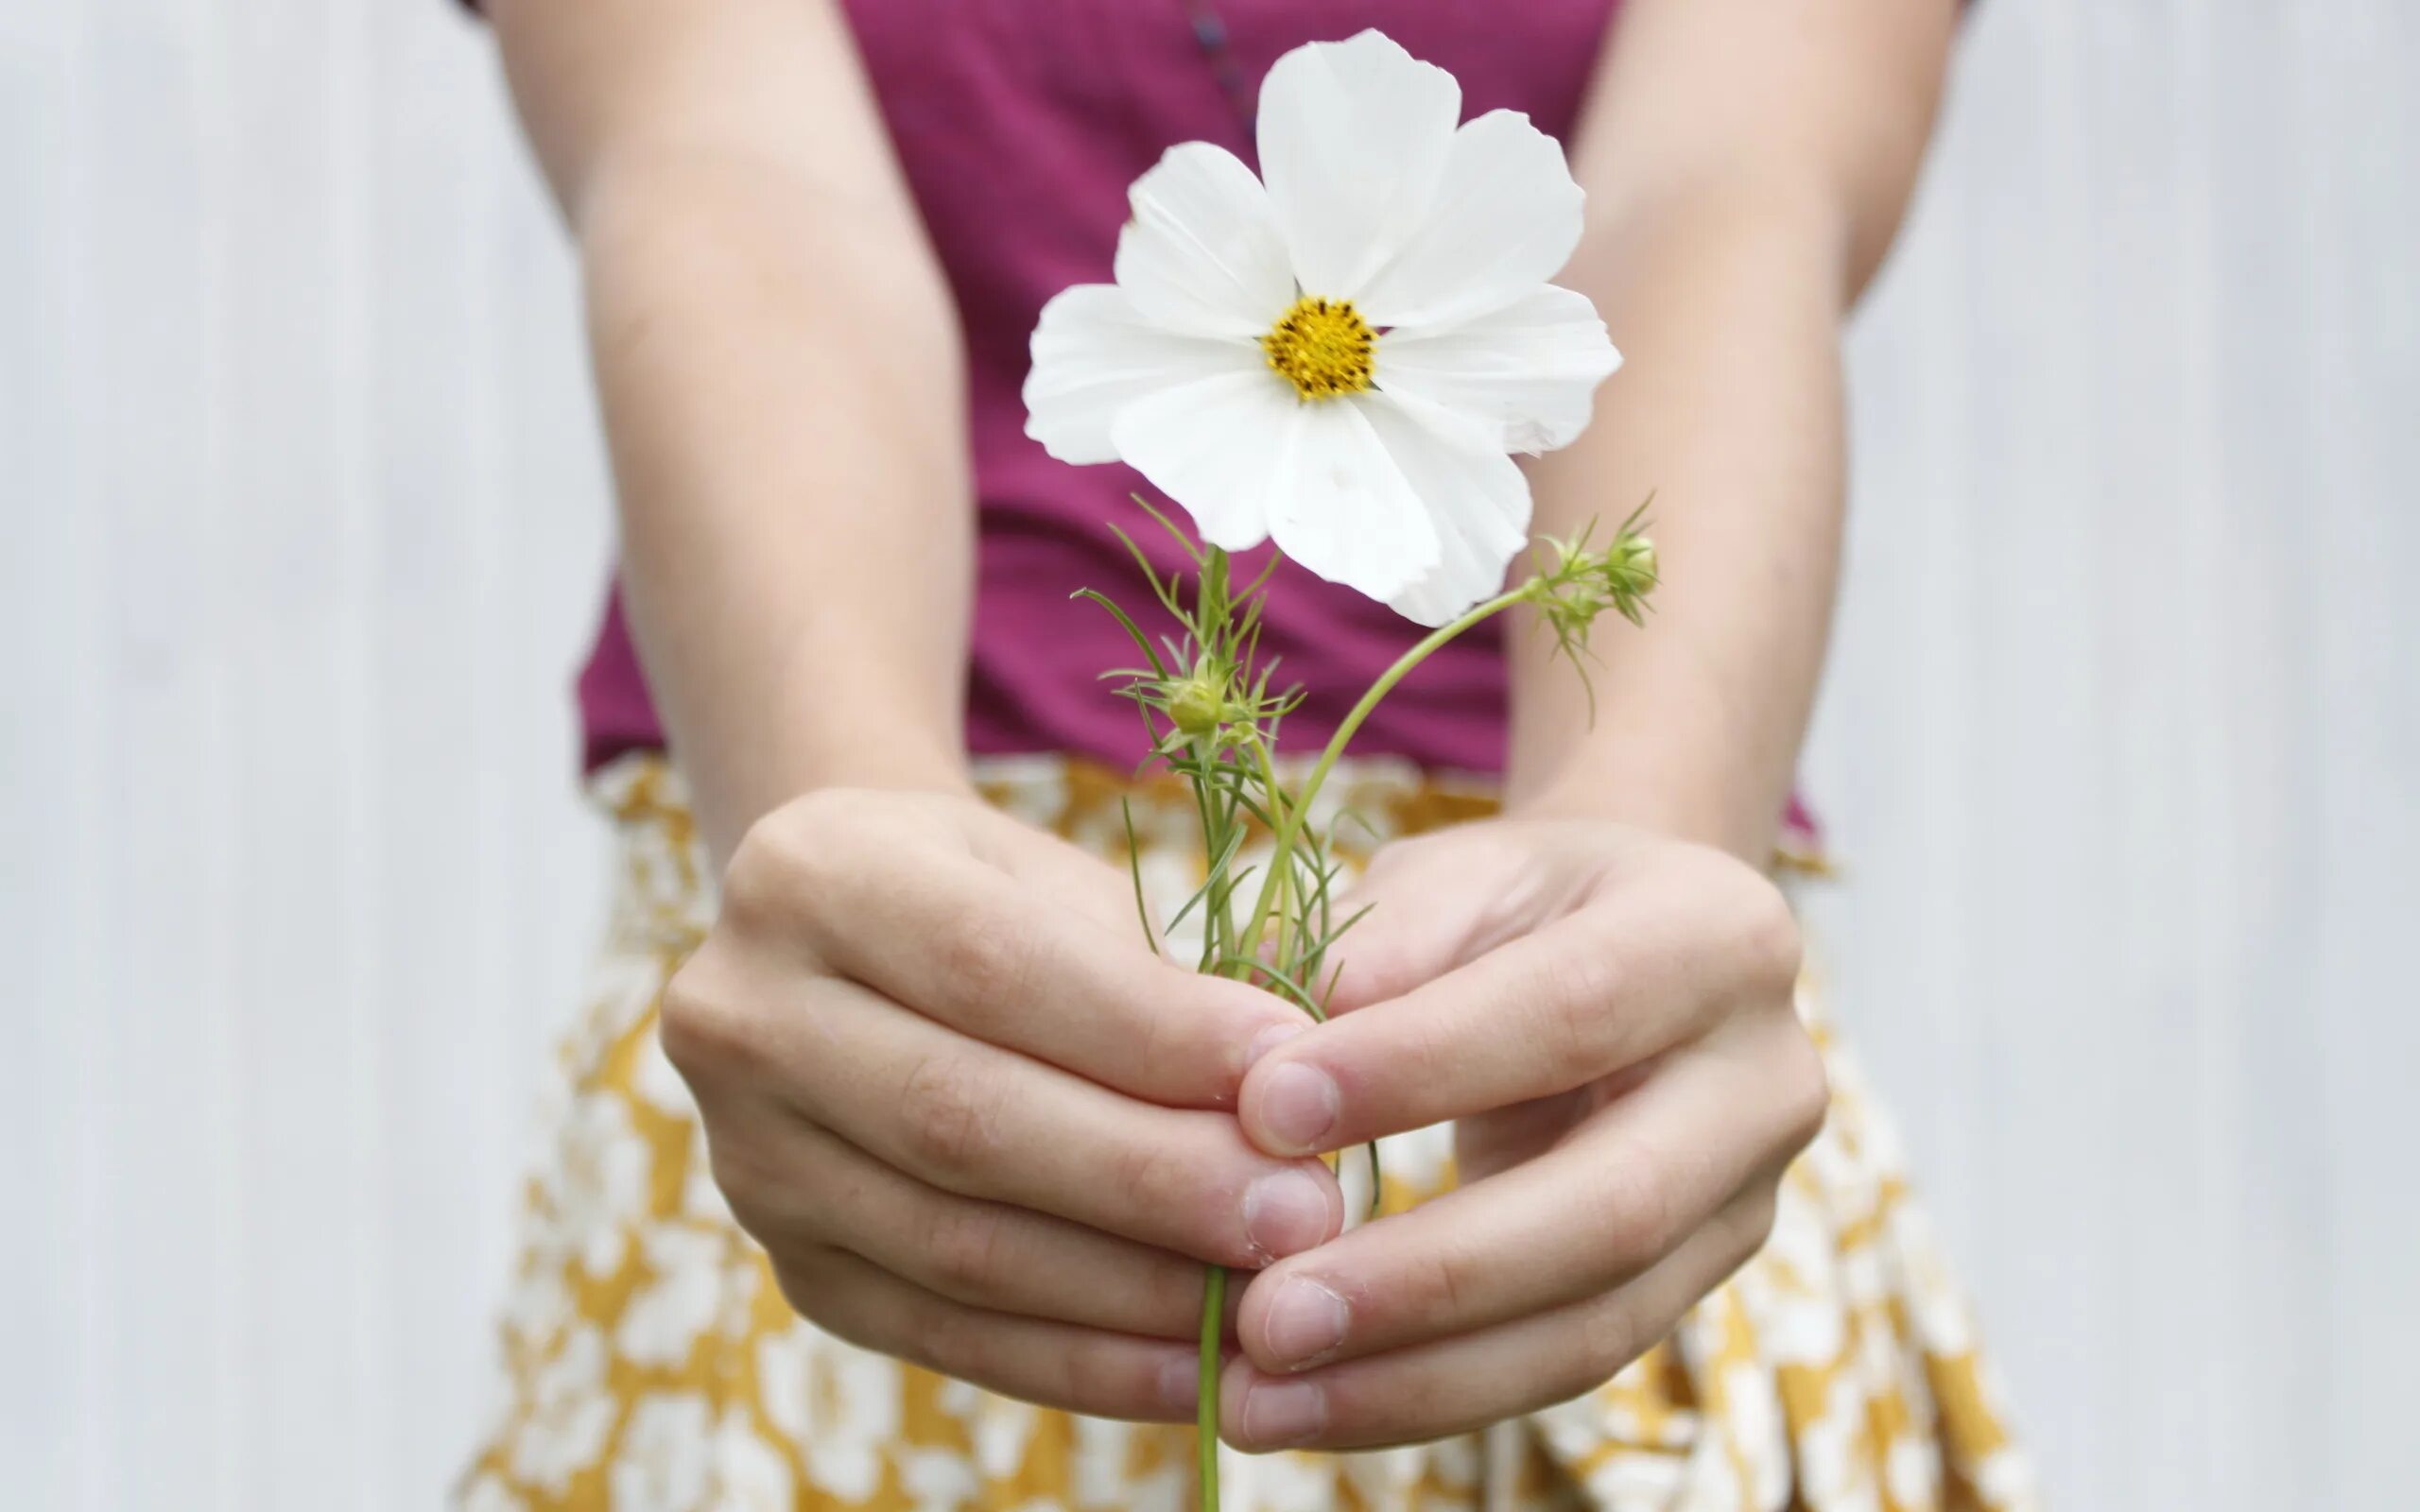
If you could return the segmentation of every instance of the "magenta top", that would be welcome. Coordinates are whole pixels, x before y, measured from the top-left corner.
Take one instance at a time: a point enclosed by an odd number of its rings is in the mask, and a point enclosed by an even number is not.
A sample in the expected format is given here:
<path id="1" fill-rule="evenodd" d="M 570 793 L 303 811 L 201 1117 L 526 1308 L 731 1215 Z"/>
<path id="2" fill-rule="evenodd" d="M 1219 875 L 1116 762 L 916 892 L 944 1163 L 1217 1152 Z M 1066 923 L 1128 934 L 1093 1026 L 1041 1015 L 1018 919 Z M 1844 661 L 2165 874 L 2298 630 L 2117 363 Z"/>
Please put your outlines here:
<path id="1" fill-rule="evenodd" d="M 1547 133 L 1565 135 L 1576 114 L 1614 0 L 1219 0 L 1215 7 L 1178 0 L 851 0 L 847 7 L 894 144 L 956 300 L 968 356 L 973 475 L 979 507 L 978 584 L 974 607 L 967 739 L 975 753 L 1074 752 L 1130 766 L 1142 755 L 1134 713 L 1098 676 L 1132 662 L 1130 644 L 1102 610 L 1069 598 L 1079 587 L 1102 589 L 1155 632 L 1165 618 L 1108 526 L 1122 524 L 1167 572 L 1182 563 L 1175 546 L 1130 500 L 1146 483 L 1127 468 L 1057 463 L 1023 433 L 1028 342 L 1044 301 L 1068 284 L 1109 282 L 1129 184 L 1176 142 L 1208 139 L 1254 163 L 1248 93 L 1281 53 L 1306 41 L 1341 39 L 1373 25 L 1461 79 L 1465 118 L 1498 107 L 1524 111 Z M 1286 564 L 1270 586 L 1262 653 L 1283 657 L 1278 682 L 1300 682 L 1309 697 L 1285 727 L 1289 749 L 1316 749 L 1374 679 L 1423 631 L 1388 609 Z M 1409 677 L 1365 726 L 1353 749 L 1406 757 L 1426 767 L 1494 773 L 1503 765 L 1504 677 L 1500 641 L 1492 625 L 1461 638 Z M 589 763 L 664 741 L 614 593 L 579 688 Z"/>

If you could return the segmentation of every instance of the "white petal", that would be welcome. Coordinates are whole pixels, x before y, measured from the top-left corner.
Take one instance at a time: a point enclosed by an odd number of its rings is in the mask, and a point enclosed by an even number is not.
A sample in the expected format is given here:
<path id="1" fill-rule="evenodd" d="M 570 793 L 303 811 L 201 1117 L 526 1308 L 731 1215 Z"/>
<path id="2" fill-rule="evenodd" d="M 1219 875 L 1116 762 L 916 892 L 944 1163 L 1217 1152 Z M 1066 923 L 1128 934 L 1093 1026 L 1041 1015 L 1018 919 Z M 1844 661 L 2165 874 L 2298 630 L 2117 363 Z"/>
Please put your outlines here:
<path id="1" fill-rule="evenodd" d="M 1114 266 L 1116 282 L 1148 315 L 1171 328 L 1198 335 L 1258 337 L 1284 313 L 1295 297 L 1292 270 L 1269 194 L 1236 157 L 1213 144 L 1193 142 L 1173 146 L 1129 190 L 1133 217 L 1121 232 Z"/>
<path id="2" fill-rule="evenodd" d="M 1110 284 L 1086 284 L 1064 289 L 1044 307 L 1031 341 L 1032 364 L 1022 392 L 1028 414 L 1026 432 L 1059 460 L 1080 465 L 1118 460 L 1111 436 L 1112 424 L 1124 407 L 1151 393 L 1219 373 L 1266 369 L 1263 355 L 1251 344 L 1171 333 L 1147 319 L 1123 291 Z"/>
<path id="3" fill-rule="evenodd" d="M 1461 94 L 1451 74 L 1416 60 L 1381 32 L 1366 30 L 1344 42 L 1299 46 L 1277 60 L 1266 77 L 1259 95 L 1257 143 L 1262 170 L 1304 293 L 1353 300 L 1367 280 L 1422 225 L 1451 149 Z"/>
<path id="4" fill-rule="evenodd" d="M 1436 566 L 1388 599 L 1394 610 L 1425 626 L 1441 626 L 1502 589 L 1508 563 L 1527 541 L 1532 504 L 1526 476 L 1483 427 L 1419 400 L 1378 395 L 1362 402 L 1374 433 L 1418 490 L 1440 541 Z"/>
<path id="5" fill-rule="evenodd" d="M 1582 235 L 1583 194 L 1570 175 L 1561 146 L 1516 112 L 1499 110 L 1478 117 L 1456 131 L 1435 197 L 1417 230 L 1356 297 L 1365 317 L 1378 326 L 1454 321 L 1503 306 L 1552 277 L 1566 264 Z"/>
<path id="6" fill-rule="evenodd" d="M 1389 600 L 1435 568 L 1440 541 L 1418 479 L 1384 443 L 1361 397 L 1301 404 L 1298 439 L 1269 503 L 1270 534 L 1285 553 L 1315 575 L 1380 601 Z"/>
<path id="7" fill-rule="evenodd" d="M 1379 338 L 1374 381 L 1385 392 L 1426 400 L 1490 427 L 1503 450 L 1535 453 L 1566 446 L 1583 431 L 1590 420 L 1594 389 L 1622 363 L 1591 302 L 1578 292 L 1543 284 L 1508 306 L 1448 327 L 1398 327 Z"/>
<path id="8" fill-rule="evenodd" d="M 1268 536 L 1269 502 L 1293 454 L 1300 417 L 1305 409 L 1288 384 L 1263 367 L 1254 371 L 1227 373 L 1167 388 L 1130 404 L 1117 415 L 1111 431 L 1117 454 L 1190 516 L 1204 541 L 1234 552 L 1258 545 Z"/>

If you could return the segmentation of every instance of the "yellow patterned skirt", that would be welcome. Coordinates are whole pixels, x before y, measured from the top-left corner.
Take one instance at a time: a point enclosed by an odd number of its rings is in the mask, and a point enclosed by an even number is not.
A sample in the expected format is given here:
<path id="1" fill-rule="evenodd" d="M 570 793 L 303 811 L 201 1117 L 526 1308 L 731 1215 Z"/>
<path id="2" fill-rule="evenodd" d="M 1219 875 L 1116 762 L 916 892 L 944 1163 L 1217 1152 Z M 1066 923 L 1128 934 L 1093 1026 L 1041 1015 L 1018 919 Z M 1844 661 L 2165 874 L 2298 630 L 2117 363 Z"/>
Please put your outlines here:
<path id="1" fill-rule="evenodd" d="M 838 1341 L 794 1314 L 710 1180 L 700 1123 L 656 1037 L 659 993 L 711 920 L 711 878 L 675 777 L 659 760 L 635 756 L 599 773 L 594 789 L 619 831 L 617 898 L 588 1006 L 562 1044 L 545 1119 L 550 1143 L 527 1187 L 525 1239 L 501 1330 L 509 1401 L 458 1490 L 462 1509 L 611 1508 L 617 1512 L 1173 1512 L 1193 1503 L 1191 1429 L 1083 1419 L 1006 1400 Z M 1221 1486 L 1228 1512 L 1720 1512 L 2021 1508 L 2033 1500 L 1962 1298 L 1904 1179 L 1894 1137 L 1809 992 L 1801 1004 L 1827 1059 L 1834 1094 L 1827 1125 L 1787 1175 L 1772 1241 L 1661 1343 L 1598 1392 L 1481 1434 L 1376 1453 L 1226 1455 Z M 1184 847 L 1192 809 L 1173 785 L 1154 787 L 1051 757 L 994 763 L 981 773 L 985 794 L 1011 813 L 1123 860 L 1120 797 L 1133 798 L 1148 880 L 1181 900 L 1200 862 Z M 1365 845 L 1484 814 L 1489 801 L 1392 765 L 1361 765 L 1330 786 L 1371 828 L 1340 832 Z M 1450 1186 L 1450 1137 L 1441 1126 L 1386 1142 L 1387 1207 L 1400 1210 Z"/>

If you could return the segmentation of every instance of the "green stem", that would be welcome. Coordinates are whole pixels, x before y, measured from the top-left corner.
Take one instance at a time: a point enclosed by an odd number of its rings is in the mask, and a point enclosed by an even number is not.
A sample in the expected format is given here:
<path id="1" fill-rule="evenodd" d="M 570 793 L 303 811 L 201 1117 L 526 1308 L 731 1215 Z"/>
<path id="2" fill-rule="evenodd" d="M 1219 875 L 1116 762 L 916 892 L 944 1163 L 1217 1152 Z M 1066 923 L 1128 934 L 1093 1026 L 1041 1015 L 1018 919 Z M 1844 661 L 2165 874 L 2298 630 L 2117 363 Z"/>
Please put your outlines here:
<path id="1" fill-rule="evenodd" d="M 1219 1440 L 1219 1368 L 1226 1273 L 1224 1266 L 1208 1266 L 1201 1332 L 1197 1427 L 1200 1504 L 1204 1512 L 1217 1512 L 1219 1503 L 1218 1455 Z"/>
<path id="2" fill-rule="evenodd" d="M 1415 644 L 1372 685 L 1344 719 L 1312 768 L 1299 796 L 1288 796 L 1277 780 L 1272 754 L 1255 725 L 1248 744 L 1272 816 L 1275 854 L 1263 882 L 1242 941 L 1233 939 L 1229 892 L 1221 878 L 1230 819 L 1201 778 L 1192 783 L 1213 870 L 1206 886 L 1202 971 L 1219 971 L 1233 964 L 1248 977 L 1276 909 L 1292 907 L 1292 854 L 1310 806 L 1348 744 L 1381 700 L 1424 660 L 1473 626 L 1532 595 L 1530 584 L 1478 606 Z M 1219 1511 L 1219 1381 L 1227 1275 L 1223 1266 L 1206 1267 L 1198 1363 L 1197 1443 L 1200 1505 L 1203 1512 Z M 1231 614 L 1225 553 L 1213 548 L 1202 557 L 1193 618 L 1194 643 L 1206 649 L 1217 644 L 1214 627 L 1225 625 Z M 1195 745 L 1196 764 L 1205 770 L 1214 753 L 1207 740 Z M 1377 1151 L 1371 1145 L 1374 1194 L 1378 1180 Z M 1281 972 L 1292 968 L 1281 950 L 1277 967 Z"/>
<path id="3" fill-rule="evenodd" d="M 1264 886 L 1276 885 L 1280 890 L 1278 903 L 1281 913 L 1290 905 L 1290 836 L 1299 832 L 1299 824 L 1293 816 L 1297 806 L 1279 782 L 1271 751 L 1256 724 L 1249 730 L 1249 744 L 1257 762 L 1267 795 L 1267 803 L 1277 822 L 1271 835 L 1284 834 L 1289 837 L 1280 844 Z M 1256 926 L 1246 933 L 1256 957 L 1259 931 Z M 1265 894 L 1254 910 L 1256 922 L 1269 904 Z M 1278 954 L 1282 960 L 1284 941 L 1281 934 Z"/>
<path id="4" fill-rule="evenodd" d="M 1219 1512 L 1218 1450 L 1220 1436 L 1219 1384 L 1226 1277 L 1225 1267 L 1213 1263 L 1206 1268 L 1204 1297 L 1201 1319 L 1198 1367 L 1197 1438 L 1200 1509 L 1203 1512 Z M 1213 871 L 1204 884 L 1210 892 L 1203 918 L 1203 953 L 1199 970 L 1206 975 L 1218 968 L 1230 904 L 1225 888 L 1220 884 L 1221 857 L 1228 855 L 1227 837 L 1216 816 L 1208 785 L 1199 781 L 1192 783 Z M 1207 740 L 1195 743 L 1196 761 L 1206 765 L 1212 751 Z M 1210 573 L 1202 574 L 1203 593 L 1210 592 Z"/>
<path id="5" fill-rule="evenodd" d="M 1254 957 L 1277 901 L 1276 881 L 1290 869 L 1291 850 L 1304 819 L 1326 779 L 1355 734 L 1387 695 L 1424 661 L 1462 633 L 1494 615 L 1532 597 L 1532 584 L 1528 583 L 1479 605 L 1419 641 L 1376 679 L 1340 723 L 1306 778 L 1301 792 L 1285 806 L 1274 840 L 1275 852 L 1237 954 Z"/>

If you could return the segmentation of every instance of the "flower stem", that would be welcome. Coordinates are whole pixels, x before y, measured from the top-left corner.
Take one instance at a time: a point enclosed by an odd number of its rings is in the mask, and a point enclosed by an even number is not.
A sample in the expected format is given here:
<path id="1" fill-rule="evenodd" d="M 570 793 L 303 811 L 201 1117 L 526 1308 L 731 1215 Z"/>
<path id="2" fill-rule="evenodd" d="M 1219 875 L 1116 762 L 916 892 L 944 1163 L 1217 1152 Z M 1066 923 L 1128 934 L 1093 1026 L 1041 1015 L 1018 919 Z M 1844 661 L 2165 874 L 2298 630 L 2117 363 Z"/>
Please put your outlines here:
<path id="1" fill-rule="evenodd" d="M 1207 1268 L 1201 1330 L 1197 1426 L 1200 1506 L 1209 1512 L 1219 1507 L 1219 1384 L 1226 1269 L 1215 1264 Z"/>
<path id="2" fill-rule="evenodd" d="M 1138 648 L 1149 669 L 1126 668 L 1123 695 L 1139 705 L 1152 751 L 1187 778 L 1208 858 L 1203 885 L 1177 914 L 1202 906 L 1199 972 L 1253 980 L 1323 1021 L 1319 981 L 1337 940 L 1360 916 L 1335 924 L 1330 909 L 1337 872 L 1326 833 L 1308 822 L 1311 807 L 1355 735 L 1386 696 L 1417 666 L 1462 633 L 1518 603 L 1533 603 L 1576 665 L 1586 653 L 1586 631 L 1597 614 L 1610 607 L 1636 625 L 1656 577 L 1651 544 L 1626 521 L 1612 550 L 1590 551 L 1586 538 L 1542 543 L 1538 575 L 1426 634 L 1393 662 L 1347 712 L 1296 795 L 1280 783 L 1273 748 L 1276 722 L 1297 704 L 1298 693 L 1268 696 L 1269 666 L 1256 667 L 1262 589 L 1275 561 L 1237 592 L 1226 551 L 1196 545 L 1139 495 L 1137 501 L 1178 539 L 1197 566 L 1192 603 L 1184 603 L 1181 573 L 1163 579 L 1140 548 L 1126 541 L 1160 603 L 1189 633 L 1160 650 L 1113 600 L 1091 591 L 1080 593 L 1108 610 Z M 1228 1272 L 1216 1264 L 1206 1267 L 1199 1339 L 1197 1446 L 1201 1512 L 1219 1512 L 1219 1377 Z M 1245 927 L 1238 936 L 1236 909 L 1244 876 L 1230 869 L 1256 820 L 1267 823 L 1274 844 Z M 1131 811 L 1127 816 L 1128 859 L 1145 938 L 1157 951 L 1168 942 L 1153 933 Z M 1369 1143 L 1373 1218 L 1383 1192 L 1377 1144 Z M 1297 878 L 1296 849 L 1308 849 L 1303 877 Z"/>
<path id="3" fill-rule="evenodd" d="M 1248 957 L 1255 954 L 1278 900 L 1278 881 L 1290 872 L 1292 849 L 1304 820 L 1323 783 L 1357 730 L 1387 695 L 1407 676 L 1431 655 L 1478 624 L 1534 595 L 1535 579 L 1484 602 L 1435 630 L 1409 648 L 1375 680 L 1340 723 L 1306 778 L 1302 788 L 1284 807 L 1274 837 L 1274 853 L 1238 952 Z"/>
<path id="4" fill-rule="evenodd" d="M 1296 804 L 1283 788 L 1276 772 L 1273 755 L 1258 726 L 1250 728 L 1244 739 L 1257 764 L 1265 792 L 1264 801 L 1280 833 L 1289 833 L 1298 828 L 1292 817 Z M 1290 843 L 1281 844 L 1271 863 L 1268 882 L 1279 886 L 1277 920 L 1281 929 L 1274 958 L 1285 960 L 1283 926 L 1291 902 Z M 1255 953 L 1258 945 L 1258 930 L 1248 932 L 1248 940 Z"/>
<path id="5" fill-rule="evenodd" d="M 1170 705 L 1155 704 L 1190 741 L 1186 769 L 1210 864 L 1201 892 L 1203 936 L 1199 971 L 1250 980 L 1257 971 L 1288 989 L 1314 1019 L 1322 1018 L 1314 985 L 1301 979 L 1310 962 L 1294 959 L 1308 940 L 1322 954 L 1333 934 L 1314 934 L 1311 910 L 1325 918 L 1328 876 L 1322 871 L 1316 885 L 1296 886 L 1294 852 L 1304 838 L 1306 812 L 1352 738 L 1382 699 L 1416 666 L 1455 637 L 1502 610 L 1534 596 L 1536 580 L 1478 606 L 1414 644 L 1370 687 L 1341 723 L 1296 796 L 1282 785 L 1264 724 L 1270 707 L 1250 679 L 1257 621 L 1249 612 L 1238 618 L 1227 553 L 1214 547 L 1199 552 L 1194 601 L 1188 613 L 1175 599 L 1172 586 L 1161 590 L 1162 602 L 1189 627 L 1195 677 L 1210 666 L 1219 707 L 1226 708 L 1237 683 L 1253 689 L 1249 713 L 1201 732 L 1173 717 Z M 1219 1512 L 1219 1384 L 1228 1275 L 1224 1266 L 1206 1266 L 1199 1336 L 1197 1438 L 1200 1509 Z M 1240 888 L 1227 871 L 1251 814 L 1270 819 L 1275 847 L 1240 940 L 1234 910 Z M 1243 782 L 1256 782 L 1263 794 L 1257 804 L 1211 772 L 1221 760 L 1221 740 L 1232 744 Z M 1169 674 L 1139 630 L 1119 611 L 1119 618 L 1164 684 Z M 1147 938 L 1150 930 L 1138 865 L 1133 878 Z M 1371 1144 L 1374 1200 L 1380 1183 L 1375 1143 Z"/>

